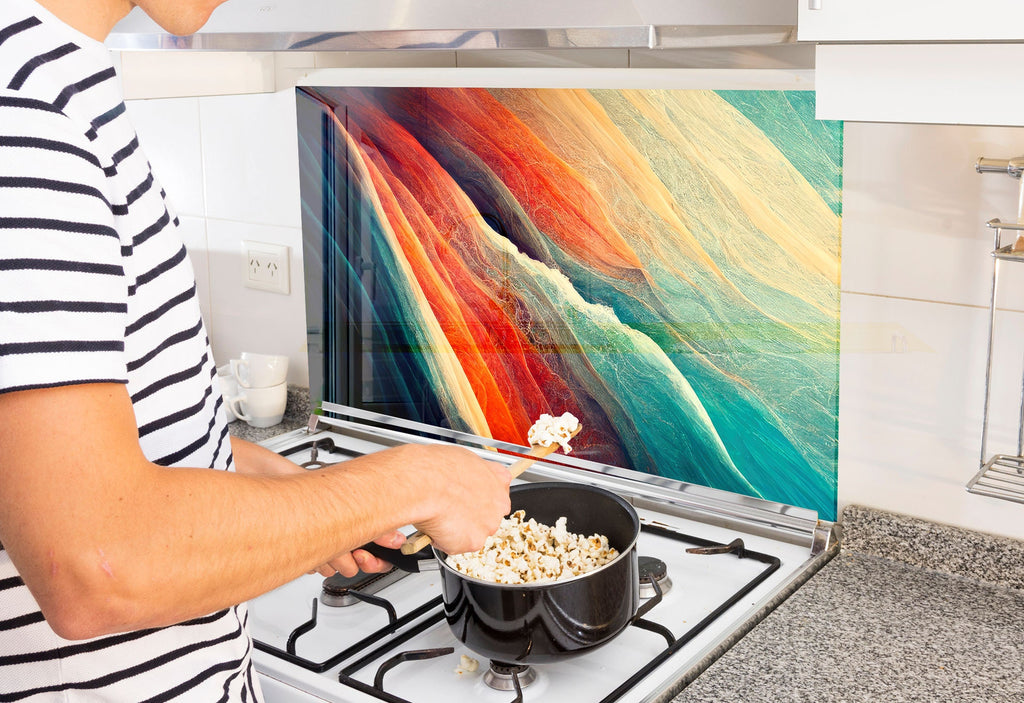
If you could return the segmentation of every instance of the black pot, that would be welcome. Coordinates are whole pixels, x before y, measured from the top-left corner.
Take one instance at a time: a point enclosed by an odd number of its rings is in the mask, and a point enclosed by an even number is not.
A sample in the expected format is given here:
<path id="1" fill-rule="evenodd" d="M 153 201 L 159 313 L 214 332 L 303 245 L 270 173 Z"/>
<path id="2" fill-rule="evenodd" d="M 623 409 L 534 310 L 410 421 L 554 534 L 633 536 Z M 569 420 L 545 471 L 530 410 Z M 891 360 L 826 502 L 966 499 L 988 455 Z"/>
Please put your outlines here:
<path id="1" fill-rule="evenodd" d="M 512 512 L 523 509 L 527 517 L 551 526 L 561 517 L 567 517 L 567 530 L 583 535 L 604 534 L 619 554 L 615 560 L 586 574 L 561 581 L 510 585 L 481 580 L 461 573 L 446 564 L 444 551 L 430 549 L 440 565 L 445 616 L 454 635 L 476 653 L 496 661 L 519 664 L 544 663 L 587 652 L 611 640 L 638 616 L 639 582 L 636 543 L 640 528 L 636 511 L 622 498 L 601 488 L 569 483 L 537 483 L 512 486 L 511 493 Z M 375 554 L 404 566 L 401 559 L 391 559 L 385 551 L 374 549 Z"/>

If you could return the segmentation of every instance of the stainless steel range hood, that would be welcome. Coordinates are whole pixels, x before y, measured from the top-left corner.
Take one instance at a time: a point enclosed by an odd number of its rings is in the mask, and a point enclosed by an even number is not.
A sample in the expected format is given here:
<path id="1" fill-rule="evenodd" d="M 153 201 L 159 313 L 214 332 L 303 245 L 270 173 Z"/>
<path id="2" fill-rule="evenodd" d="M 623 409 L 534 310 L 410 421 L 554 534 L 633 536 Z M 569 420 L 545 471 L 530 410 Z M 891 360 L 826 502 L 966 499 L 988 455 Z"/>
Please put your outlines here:
<path id="1" fill-rule="evenodd" d="M 181 38 L 166 33 L 137 9 L 116 26 L 107 43 L 112 49 L 181 49 L 235 51 L 294 51 L 450 50 L 645 49 L 703 49 L 770 46 L 795 42 L 797 6 L 790 0 L 512 0 L 309 0 L 227 0 L 198 34 Z"/>

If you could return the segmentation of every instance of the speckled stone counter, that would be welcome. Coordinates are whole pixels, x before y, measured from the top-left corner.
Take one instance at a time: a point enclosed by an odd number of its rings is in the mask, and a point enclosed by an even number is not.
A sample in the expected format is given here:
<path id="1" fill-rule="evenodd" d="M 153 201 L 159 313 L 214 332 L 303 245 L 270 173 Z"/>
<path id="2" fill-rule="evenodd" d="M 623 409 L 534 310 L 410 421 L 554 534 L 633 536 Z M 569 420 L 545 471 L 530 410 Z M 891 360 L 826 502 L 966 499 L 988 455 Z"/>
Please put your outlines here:
<path id="1" fill-rule="evenodd" d="M 844 533 L 842 552 L 676 697 L 675 703 L 718 702 L 812 701 L 818 703 L 864 701 L 1024 701 L 1024 543 L 859 507 L 850 507 L 841 516 Z"/>
<path id="2" fill-rule="evenodd" d="M 311 410 L 309 395 L 309 389 L 304 387 L 289 385 L 285 414 L 280 424 L 265 428 L 255 428 L 240 420 L 235 420 L 229 424 L 230 434 L 257 443 L 298 428 L 306 426 Z"/>
<path id="3" fill-rule="evenodd" d="M 1024 542 L 935 523 L 920 519 L 856 506 L 849 506 L 842 512 L 841 521 L 843 530 L 842 547 L 844 551 L 876 555 L 916 566 L 1024 590 Z M 1019 519 L 1024 520 L 1024 506 Z"/>

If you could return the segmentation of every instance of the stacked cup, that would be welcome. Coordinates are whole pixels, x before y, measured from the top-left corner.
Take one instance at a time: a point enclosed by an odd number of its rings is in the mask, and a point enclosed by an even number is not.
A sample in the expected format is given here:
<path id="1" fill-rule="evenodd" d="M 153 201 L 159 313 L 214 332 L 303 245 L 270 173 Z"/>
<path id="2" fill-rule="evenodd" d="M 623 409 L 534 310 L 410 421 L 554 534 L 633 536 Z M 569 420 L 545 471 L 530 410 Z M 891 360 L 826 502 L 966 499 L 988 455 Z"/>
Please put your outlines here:
<path id="1" fill-rule="evenodd" d="M 252 427 L 263 428 L 272 426 L 281 422 L 285 411 L 287 399 L 287 387 L 286 380 L 288 365 L 288 356 L 242 352 L 240 358 L 229 361 L 230 374 L 227 380 L 221 378 L 222 388 L 225 392 L 228 414 L 245 421 Z M 236 392 L 231 392 L 232 383 L 237 386 Z"/>

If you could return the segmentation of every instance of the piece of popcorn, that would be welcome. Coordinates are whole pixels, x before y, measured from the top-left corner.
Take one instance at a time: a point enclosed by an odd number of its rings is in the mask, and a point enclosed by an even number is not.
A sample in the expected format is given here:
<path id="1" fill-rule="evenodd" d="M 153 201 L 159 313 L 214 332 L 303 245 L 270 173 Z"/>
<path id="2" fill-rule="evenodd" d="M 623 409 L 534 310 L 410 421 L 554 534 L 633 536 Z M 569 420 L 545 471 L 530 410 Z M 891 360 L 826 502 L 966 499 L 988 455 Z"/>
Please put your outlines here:
<path id="1" fill-rule="evenodd" d="M 572 451 L 569 442 L 572 434 L 580 425 L 579 419 L 568 412 L 556 418 L 546 413 L 542 414 L 529 430 L 527 435 L 530 445 L 549 446 L 556 443 L 560 445 L 564 453 L 568 454 Z"/>
<path id="2" fill-rule="evenodd" d="M 466 655 L 461 655 L 459 667 L 456 671 L 457 673 L 474 672 L 478 669 L 479 663 L 477 660 Z"/>

